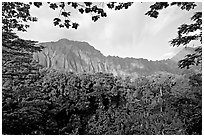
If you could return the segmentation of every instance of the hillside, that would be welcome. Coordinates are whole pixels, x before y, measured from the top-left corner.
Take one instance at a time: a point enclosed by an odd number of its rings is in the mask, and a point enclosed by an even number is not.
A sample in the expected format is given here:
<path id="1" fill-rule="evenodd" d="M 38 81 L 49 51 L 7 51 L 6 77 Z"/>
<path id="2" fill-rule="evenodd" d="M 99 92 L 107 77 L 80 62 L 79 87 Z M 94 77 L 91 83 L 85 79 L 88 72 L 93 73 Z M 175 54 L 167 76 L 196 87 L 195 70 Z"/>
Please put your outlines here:
<path id="1" fill-rule="evenodd" d="M 193 53 L 195 49 L 191 47 L 186 47 L 184 48 L 174 56 L 170 59 L 174 61 L 177 62 L 182 59 L 188 54 L 189 54 Z"/>
<path id="2" fill-rule="evenodd" d="M 34 57 L 40 64 L 47 68 L 54 69 L 61 71 L 68 71 L 81 73 L 83 72 L 92 73 L 99 72 L 112 73 L 116 76 L 129 76 L 132 78 L 136 78 L 140 76 L 145 76 L 153 74 L 160 72 L 166 72 L 176 74 L 178 74 L 182 71 L 177 67 L 177 61 L 192 50 L 191 48 L 182 50 L 176 55 L 171 59 L 164 60 L 158 61 L 150 61 L 146 59 L 141 58 L 137 59 L 133 58 L 123 58 L 112 56 L 105 56 L 99 51 L 92 46 L 85 42 L 74 41 L 66 39 L 62 39 L 55 42 L 50 42 L 40 43 L 40 45 L 44 47 L 43 51 L 35 54 Z"/>

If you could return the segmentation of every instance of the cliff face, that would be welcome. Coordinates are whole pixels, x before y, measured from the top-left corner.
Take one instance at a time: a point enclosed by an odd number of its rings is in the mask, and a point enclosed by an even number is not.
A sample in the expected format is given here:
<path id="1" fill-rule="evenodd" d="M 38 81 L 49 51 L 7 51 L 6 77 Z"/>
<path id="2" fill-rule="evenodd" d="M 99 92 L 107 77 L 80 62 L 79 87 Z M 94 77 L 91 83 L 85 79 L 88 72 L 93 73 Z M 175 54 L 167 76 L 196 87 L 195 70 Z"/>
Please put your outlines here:
<path id="1" fill-rule="evenodd" d="M 153 61 L 149 61 L 145 59 L 126 58 L 122 58 L 113 56 L 104 56 L 101 52 L 97 50 L 86 42 L 73 41 L 65 39 L 62 39 L 56 42 L 52 42 L 40 43 L 40 45 L 44 47 L 43 51 L 38 53 L 34 54 L 34 59 L 38 61 L 42 65 L 47 68 L 59 70 L 64 71 L 79 72 L 77 73 L 86 72 L 92 73 L 99 72 L 112 73 L 117 76 L 129 76 L 135 78 L 141 76 L 153 74 L 159 72 L 165 72 L 177 74 L 180 72 L 175 61 L 171 60 Z"/>
<path id="2" fill-rule="evenodd" d="M 61 39 L 60 41 L 54 42 L 41 43 L 41 46 L 45 47 L 42 52 L 35 54 L 34 57 L 39 63 L 47 68 L 51 68 L 59 70 L 63 70 L 75 72 L 92 72 L 105 71 L 104 64 L 105 66 L 104 60 L 105 62 L 104 57 L 101 53 L 85 42 L 70 41 L 65 39 Z"/>

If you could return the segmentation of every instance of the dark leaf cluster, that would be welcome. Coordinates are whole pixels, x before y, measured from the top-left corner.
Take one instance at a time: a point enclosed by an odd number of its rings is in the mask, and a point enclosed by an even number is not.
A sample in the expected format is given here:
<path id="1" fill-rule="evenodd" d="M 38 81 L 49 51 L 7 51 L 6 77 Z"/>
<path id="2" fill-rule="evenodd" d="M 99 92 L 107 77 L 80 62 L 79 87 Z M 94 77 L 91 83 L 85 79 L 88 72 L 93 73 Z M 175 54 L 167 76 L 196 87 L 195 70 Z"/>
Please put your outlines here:
<path id="1" fill-rule="evenodd" d="M 37 22 L 37 18 L 30 15 L 30 11 L 29 13 L 30 8 L 30 4 L 26 4 L 19 2 L 2 2 L 2 31 L 5 32 L 12 31 L 13 29 L 17 29 L 19 31 L 26 31 L 26 30 L 29 26 L 28 24 L 24 24 L 29 21 L 35 22 L 36 20 Z M 35 3 L 36 6 L 40 6 L 40 4 L 39 3 Z"/>
<path id="2" fill-rule="evenodd" d="M 186 55 L 184 59 L 180 60 L 178 63 L 180 68 L 185 68 L 186 66 L 188 70 L 189 68 L 189 66 L 195 66 L 195 65 L 197 66 L 201 64 L 202 64 L 202 48 L 201 46 L 195 49 L 195 53 L 190 54 Z"/>
<path id="3" fill-rule="evenodd" d="M 77 29 L 79 25 L 78 23 L 73 23 L 69 17 L 71 16 L 70 12 L 66 10 L 66 6 L 69 6 L 75 8 L 73 9 L 77 9 L 78 12 L 82 14 L 87 13 L 91 14 L 92 18 L 93 21 L 95 22 L 102 17 L 107 17 L 107 13 L 105 12 L 104 8 L 99 5 L 101 4 L 98 4 L 90 2 L 85 2 L 81 3 L 75 2 L 70 2 L 64 3 L 66 2 L 54 3 L 50 3 L 48 2 L 50 8 L 54 10 L 58 8 L 59 8 L 61 12 L 62 10 L 61 15 L 65 18 L 64 21 L 61 21 L 61 18 L 60 21 L 54 21 L 54 25 L 57 26 L 58 26 L 61 28 L 65 27 L 69 29 L 71 27 Z M 121 3 L 116 4 L 115 2 L 111 2 L 106 4 L 108 8 L 117 10 L 126 9 L 133 4 L 133 2 Z"/>
<path id="4" fill-rule="evenodd" d="M 158 10 L 161 10 L 168 7 L 169 5 L 169 3 L 167 2 L 156 2 L 156 3 L 150 6 L 150 10 L 144 14 L 147 15 L 151 17 L 157 18 L 159 14 Z"/>
<path id="5" fill-rule="evenodd" d="M 196 6 L 195 2 L 173 2 L 172 1 L 171 6 L 175 5 L 179 7 L 183 10 L 187 10 L 188 11 L 195 8 L 197 5 Z"/>
<path id="6" fill-rule="evenodd" d="M 120 10 L 124 8 L 124 9 L 128 9 L 130 5 L 131 6 L 133 3 L 134 2 L 121 3 L 111 2 L 107 4 L 108 8 L 116 10 Z"/>
<path id="7" fill-rule="evenodd" d="M 187 10 L 188 11 L 195 8 L 197 6 L 195 2 L 170 2 L 172 3 L 168 2 L 158 2 L 154 3 L 154 4 L 150 6 L 150 10 L 145 13 L 145 15 L 147 15 L 151 17 L 157 18 L 159 14 L 159 13 L 158 11 L 166 8 L 170 6 L 174 6 L 175 5 L 179 7 L 183 10 Z"/>

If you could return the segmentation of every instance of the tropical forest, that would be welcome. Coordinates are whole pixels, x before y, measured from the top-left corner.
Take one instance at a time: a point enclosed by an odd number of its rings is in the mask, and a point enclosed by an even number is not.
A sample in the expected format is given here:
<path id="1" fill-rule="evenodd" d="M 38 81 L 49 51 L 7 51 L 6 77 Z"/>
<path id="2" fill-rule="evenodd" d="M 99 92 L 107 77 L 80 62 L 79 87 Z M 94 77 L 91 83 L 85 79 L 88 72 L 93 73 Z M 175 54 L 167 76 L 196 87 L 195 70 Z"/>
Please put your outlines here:
<path id="1" fill-rule="evenodd" d="M 47 42 L 36 41 L 32 39 L 25 39 L 19 36 L 19 32 L 25 32 L 36 22 L 38 22 L 38 17 L 33 16 L 30 11 L 33 6 L 36 11 L 41 9 L 45 4 L 52 11 L 58 13 L 58 17 L 53 16 L 50 22 L 58 29 L 78 31 L 83 24 L 79 22 L 74 22 L 71 17 L 75 11 L 82 16 L 89 15 L 90 20 L 95 23 L 99 23 L 102 19 L 105 21 L 109 15 L 107 9 L 117 14 L 118 11 L 128 11 L 133 6 L 139 2 L 69 2 L 2 2 L 2 99 L 2 134 L 5 135 L 202 135 L 202 11 L 193 12 L 192 16 L 188 18 L 190 22 L 183 22 L 175 31 L 177 37 L 169 41 L 169 47 L 183 48 L 170 58 L 154 61 L 142 58 L 134 58 L 128 57 L 124 58 L 116 56 L 106 56 L 92 44 L 79 40 L 70 40 L 69 37 Z M 202 3 L 192 2 L 152 2 L 143 16 L 148 19 L 159 20 L 160 13 L 164 10 L 168 11 L 172 7 L 186 14 L 190 12 Z M 190 46 L 191 42 L 196 42 L 194 47 Z M 145 4 L 145 1 L 139 4 Z"/>

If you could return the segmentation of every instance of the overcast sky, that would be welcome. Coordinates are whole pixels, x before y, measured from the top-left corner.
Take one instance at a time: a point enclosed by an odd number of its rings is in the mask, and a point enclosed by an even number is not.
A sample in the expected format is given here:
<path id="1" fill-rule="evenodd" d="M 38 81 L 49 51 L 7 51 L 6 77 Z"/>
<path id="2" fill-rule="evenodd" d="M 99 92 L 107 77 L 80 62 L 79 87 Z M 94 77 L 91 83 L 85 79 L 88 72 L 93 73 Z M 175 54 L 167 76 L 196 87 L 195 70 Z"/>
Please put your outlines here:
<path id="1" fill-rule="evenodd" d="M 73 29 L 61 29 L 53 25 L 53 19 L 59 16 L 59 10 L 55 10 L 49 9 L 45 3 L 42 8 L 31 7 L 31 15 L 38 17 L 38 22 L 32 23 L 26 33 L 18 32 L 18 35 L 22 38 L 34 40 L 41 42 L 56 41 L 60 39 L 65 38 L 72 40 L 79 41 L 85 41 L 87 42 L 98 50 L 100 50 L 105 56 L 109 55 L 114 56 L 125 57 L 144 58 L 150 60 L 159 60 L 169 58 L 176 54 L 181 48 L 175 47 L 174 48 L 169 45 L 169 41 L 177 36 L 177 29 L 181 24 L 186 23 L 190 23 L 190 18 L 195 11 L 201 11 L 202 6 L 199 2 L 197 8 L 189 12 L 187 11 L 183 11 L 176 6 L 170 7 L 166 9 L 161 11 L 159 17 L 155 19 L 145 15 L 149 8 L 152 3 L 143 3 L 135 3 L 127 9 L 117 11 L 106 9 L 108 17 L 99 19 L 97 22 L 92 22 L 90 14 L 82 14 L 72 11 L 71 18 L 74 22 L 78 22 L 80 26 L 77 30 Z"/>

